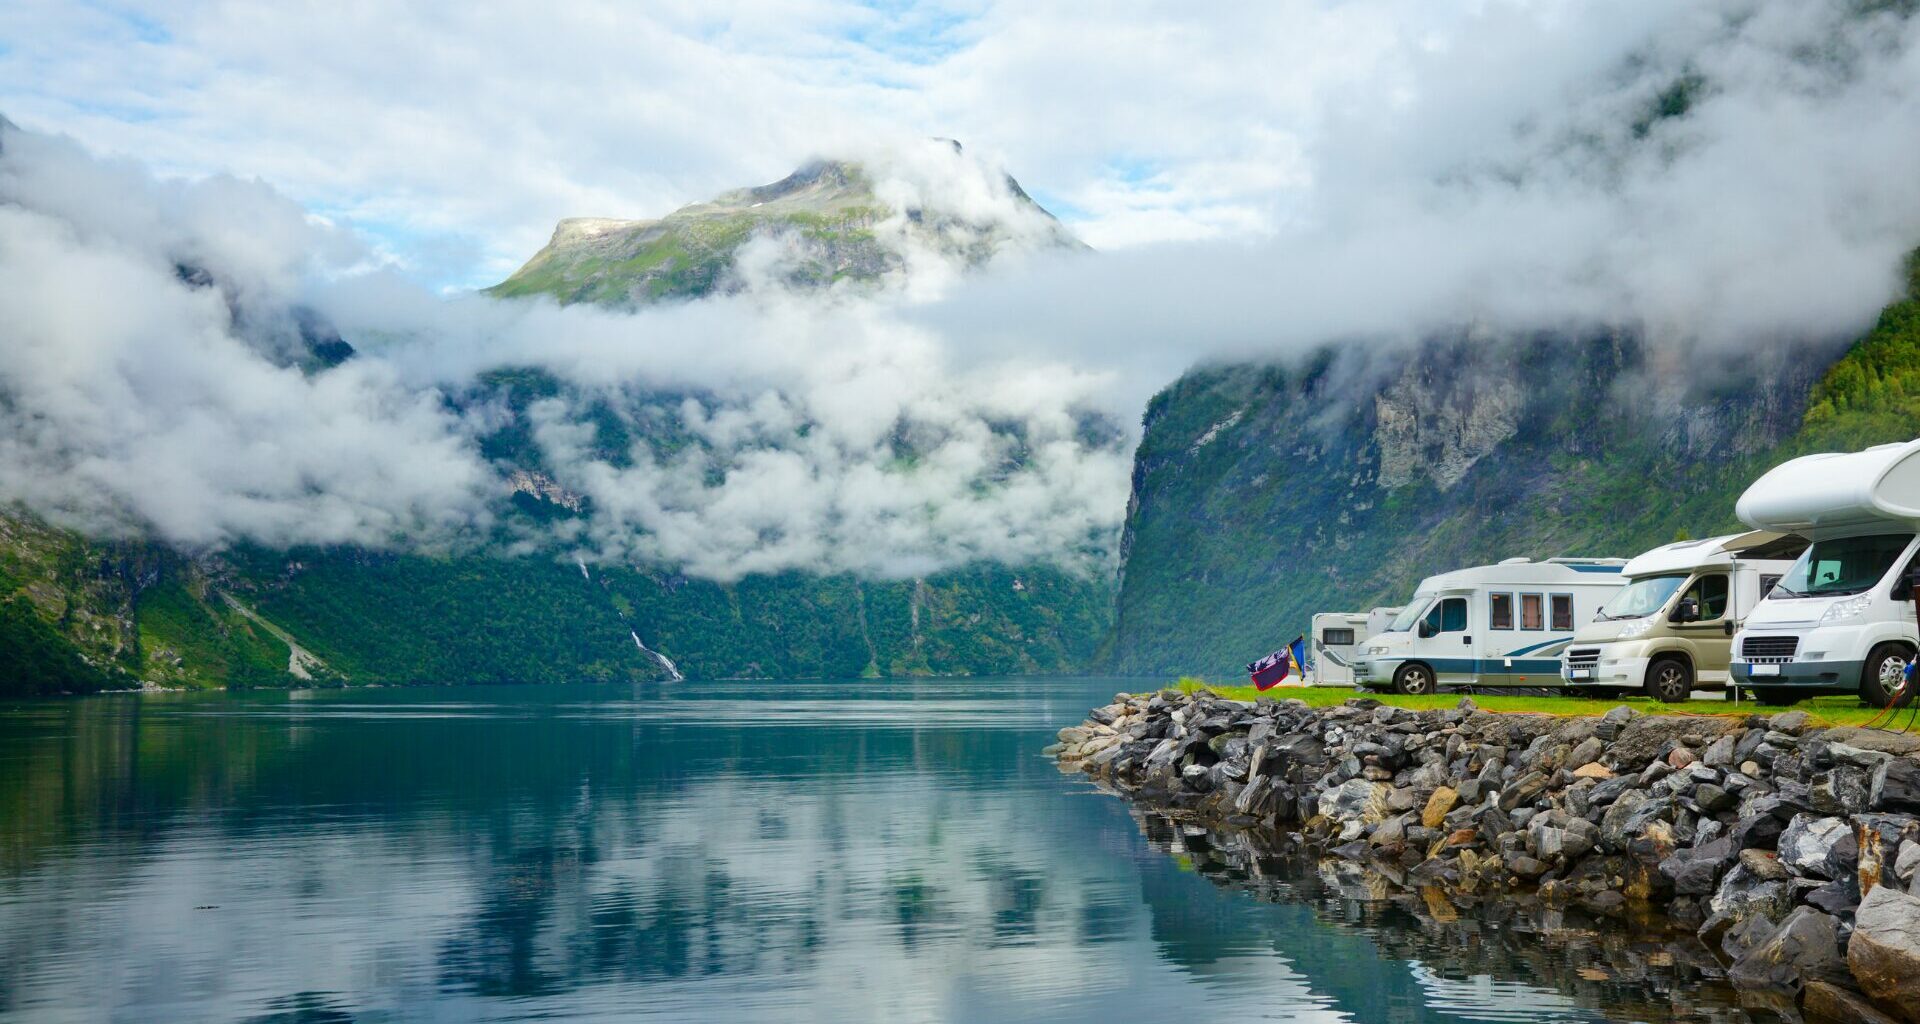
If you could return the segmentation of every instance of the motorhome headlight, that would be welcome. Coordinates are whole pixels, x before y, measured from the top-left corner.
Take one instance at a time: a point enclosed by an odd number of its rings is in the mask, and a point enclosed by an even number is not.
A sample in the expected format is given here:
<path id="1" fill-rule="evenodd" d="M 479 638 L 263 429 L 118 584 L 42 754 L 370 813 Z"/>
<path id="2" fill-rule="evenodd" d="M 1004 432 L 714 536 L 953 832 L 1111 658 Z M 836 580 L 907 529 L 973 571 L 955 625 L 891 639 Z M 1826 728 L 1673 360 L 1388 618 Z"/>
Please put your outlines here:
<path id="1" fill-rule="evenodd" d="M 1866 613 L 1872 602 L 1872 595 L 1864 594 L 1837 601 L 1828 608 L 1820 621 L 1822 625 L 1847 621 L 1858 618 Z"/>
<path id="2" fill-rule="evenodd" d="M 1618 635 L 1618 639 L 1631 639 L 1639 637 L 1647 633 L 1653 626 L 1654 621 L 1652 615 L 1631 621 L 1624 625 Z"/>

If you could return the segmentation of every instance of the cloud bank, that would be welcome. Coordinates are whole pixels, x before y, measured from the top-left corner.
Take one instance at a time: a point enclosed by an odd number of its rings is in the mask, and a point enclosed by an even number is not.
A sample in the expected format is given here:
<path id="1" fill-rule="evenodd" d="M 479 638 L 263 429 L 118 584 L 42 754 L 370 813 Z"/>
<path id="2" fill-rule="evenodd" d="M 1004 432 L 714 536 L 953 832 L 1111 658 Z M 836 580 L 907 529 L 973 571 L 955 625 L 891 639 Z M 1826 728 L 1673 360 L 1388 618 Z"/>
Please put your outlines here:
<path id="1" fill-rule="evenodd" d="M 244 541 L 442 548 L 493 543 L 590 559 L 668 564 L 713 579 L 790 569 L 900 576 L 983 559 L 1108 565 L 1127 496 L 1131 427 L 1146 396 L 1198 360 L 1286 358 L 1328 341 L 1392 345 L 1460 326 L 1497 333 L 1613 325 L 1639 329 L 1652 344 L 1755 361 L 1790 344 L 1854 334 L 1896 290 L 1902 256 L 1920 237 L 1920 31 L 1909 16 L 1848 1 L 1493 3 L 1439 22 L 1394 3 L 1288 8 L 1270 22 L 1132 39 L 1122 21 L 1089 29 L 1124 53 L 1181 54 L 1212 70 L 1140 115 L 1152 132 L 1247 88 L 1261 39 L 1279 35 L 1311 70 L 1290 69 L 1254 109 L 1275 122 L 1223 163 L 1148 161 L 1123 173 L 1140 189 L 1193 190 L 1211 174 L 1260 199 L 1248 231 L 1164 230 L 1165 242 L 1079 257 L 1017 252 L 974 274 L 896 234 L 910 270 L 878 289 L 794 293 L 780 270 L 805 240 L 768 237 L 742 255 L 737 291 L 710 300 L 622 312 L 437 294 L 386 261 L 385 241 L 332 225 L 257 181 L 163 178 L 35 131 L 0 132 L 0 495 L 92 532 L 146 533 L 197 550 Z M 1061 153 L 1079 130 L 1112 143 L 1125 94 L 1092 45 L 1072 49 L 1066 71 L 1036 66 L 1035 47 L 1059 28 L 1044 10 L 1023 21 L 989 8 L 907 75 L 923 95 L 968 95 L 989 110 L 1042 74 L 1074 79 L 1061 96 L 1028 92 L 1088 121 L 1053 120 Z M 834 122 L 821 136 L 881 167 L 879 194 L 900 211 L 932 203 L 969 222 L 1016 217 L 994 157 L 945 158 Z M 593 511 L 535 529 L 503 512 L 516 464 L 488 447 L 505 426 L 519 430 L 554 488 Z M 558 386 L 516 411 L 486 383 L 499 367 L 535 368 Z M 307 360 L 306 310 L 337 328 L 359 354 L 331 369 Z M 984 147 L 993 154 L 1034 148 L 1038 124 L 1018 116 Z M 745 62 L 771 99 L 781 88 L 763 53 Z M 1166 26 L 1175 14 L 1142 4 L 1136 26 Z M 566 214 L 666 212 L 597 208 L 582 197 Z M 1345 65 L 1316 50 L 1313 40 L 1356 57 Z"/>

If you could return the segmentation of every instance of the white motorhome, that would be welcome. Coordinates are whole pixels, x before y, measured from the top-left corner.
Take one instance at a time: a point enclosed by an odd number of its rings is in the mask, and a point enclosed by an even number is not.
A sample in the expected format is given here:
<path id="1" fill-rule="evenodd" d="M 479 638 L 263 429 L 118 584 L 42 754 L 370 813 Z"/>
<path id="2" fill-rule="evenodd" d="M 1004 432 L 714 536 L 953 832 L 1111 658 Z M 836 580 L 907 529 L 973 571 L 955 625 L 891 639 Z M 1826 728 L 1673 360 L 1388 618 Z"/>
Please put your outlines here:
<path id="1" fill-rule="evenodd" d="M 1312 686 L 1355 686 L 1352 665 L 1358 656 L 1362 642 L 1367 638 L 1384 630 L 1401 610 L 1397 607 L 1379 607 L 1366 612 L 1326 612 L 1313 614 L 1308 644 L 1309 664 L 1305 682 Z"/>
<path id="2" fill-rule="evenodd" d="M 1906 666 L 1920 645 L 1909 578 L 1920 542 L 1920 441 L 1877 446 L 1860 452 L 1810 455 L 1781 464 L 1753 483 L 1739 499 L 1735 514 L 1754 529 L 1799 533 L 1811 543 L 1736 634 L 1730 672 L 1736 685 L 1750 686 L 1763 700 L 1783 700 L 1820 692 L 1858 692 L 1869 704 L 1884 705 L 1903 680 Z"/>
<path id="3" fill-rule="evenodd" d="M 1591 619 L 1621 586 L 1623 559 L 1555 558 L 1539 562 L 1519 558 L 1429 577 L 1386 630 L 1365 640 L 1354 670 L 1357 685 L 1373 689 L 1390 687 L 1400 693 L 1430 693 L 1443 686 L 1550 686 L 1559 684 L 1560 654 L 1574 636 L 1577 623 Z"/>
<path id="4" fill-rule="evenodd" d="M 1592 621 L 1581 625 L 1565 654 L 1559 680 L 1570 689 L 1632 688 L 1666 702 L 1685 701 L 1695 689 L 1722 689 L 1728 684 L 1731 641 L 1740 624 L 1808 544 L 1798 536 L 1763 530 L 1734 535 L 1677 542 L 1653 549 L 1629 561 L 1621 571 L 1626 582 Z"/>

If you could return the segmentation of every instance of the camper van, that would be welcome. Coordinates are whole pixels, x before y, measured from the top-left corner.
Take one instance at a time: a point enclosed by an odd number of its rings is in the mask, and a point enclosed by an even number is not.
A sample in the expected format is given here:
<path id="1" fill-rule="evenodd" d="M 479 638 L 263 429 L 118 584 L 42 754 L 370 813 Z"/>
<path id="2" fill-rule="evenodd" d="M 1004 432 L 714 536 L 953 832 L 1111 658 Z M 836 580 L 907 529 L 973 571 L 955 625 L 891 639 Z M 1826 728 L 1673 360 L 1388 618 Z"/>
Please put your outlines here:
<path id="1" fill-rule="evenodd" d="M 1767 531 L 1672 543 L 1630 559 L 1621 572 L 1626 581 L 1592 621 L 1580 626 L 1563 659 L 1560 681 L 1572 689 L 1632 688 L 1666 702 L 1685 701 L 1694 689 L 1721 689 L 1728 684 L 1732 637 L 1740 624 L 1807 545 L 1799 536 Z"/>
<path id="2" fill-rule="evenodd" d="M 1902 682 L 1907 663 L 1920 645 L 1910 580 L 1920 542 L 1920 441 L 1877 446 L 1860 452 L 1809 455 L 1780 464 L 1753 483 L 1739 499 L 1735 514 L 1753 529 L 1798 533 L 1811 542 L 1763 601 L 1750 612 L 1735 638 L 1730 672 L 1736 685 L 1749 686 L 1764 700 L 1790 699 L 1817 692 L 1858 692 L 1870 705 L 1883 706 Z"/>
<path id="3" fill-rule="evenodd" d="M 1519 558 L 1427 578 L 1386 630 L 1365 640 L 1354 670 L 1357 685 L 1371 689 L 1391 688 L 1400 693 L 1433 693 L 1438 687 L 1556 686 L 1560 681 L 1560 654 L 1573 637 L 1577 623 L 1591 619 L 1621 586 L 1623 559 L 1555 558 L 1540 562 Z"/>
<path id="4" fill-rule="evenodd" d="M 1353 686 L 1352 665 L 1360 643 L 1366 636 L 1368 614 L 1355 612 L 1323 612 L 1312 615 L 1308 645 L 1310 662 L 1306 676 L 1307 685 L 1324 686 Z"/>

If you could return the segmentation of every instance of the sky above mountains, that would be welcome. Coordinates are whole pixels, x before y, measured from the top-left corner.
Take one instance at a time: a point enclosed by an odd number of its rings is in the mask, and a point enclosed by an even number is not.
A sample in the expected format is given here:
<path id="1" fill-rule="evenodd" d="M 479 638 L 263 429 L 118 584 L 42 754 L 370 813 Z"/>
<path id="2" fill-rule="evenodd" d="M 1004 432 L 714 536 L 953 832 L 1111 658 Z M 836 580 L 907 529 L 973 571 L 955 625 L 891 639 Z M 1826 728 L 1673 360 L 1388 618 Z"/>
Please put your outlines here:
<path id="1" fill-rule="evenodd" d="M 70 133 L 94 150 L 138 156 L 168 174 L 261 176 L 321 215 L 354 225 L 426 280 L 451 287 L 492 284 L 537 249 L 561 216 L 654 216 L 730 187 L 778 179 L 806 158 L 881 138 L 946 135 L 997 157 L 1089 243 L 1104 250 L 1174 240 L 1265 237 L 1283 226 L 1315 186 L 1310 154 L 1341 107 L 1392 105 L 1422 54 L 1444 50 L 1463 21 L 1415 0 L 1351 4 L 1286 1 L 1228 15 L 1185 4 L 1136 2 L 1105 6 L 1097 19 L 1069 4 L 780 2 L 760 0 L 566 5 L 533 2 L 377 4 L 99 3 L 17 0 L 0 8 L 0 110 L 24 127 Z"/>

